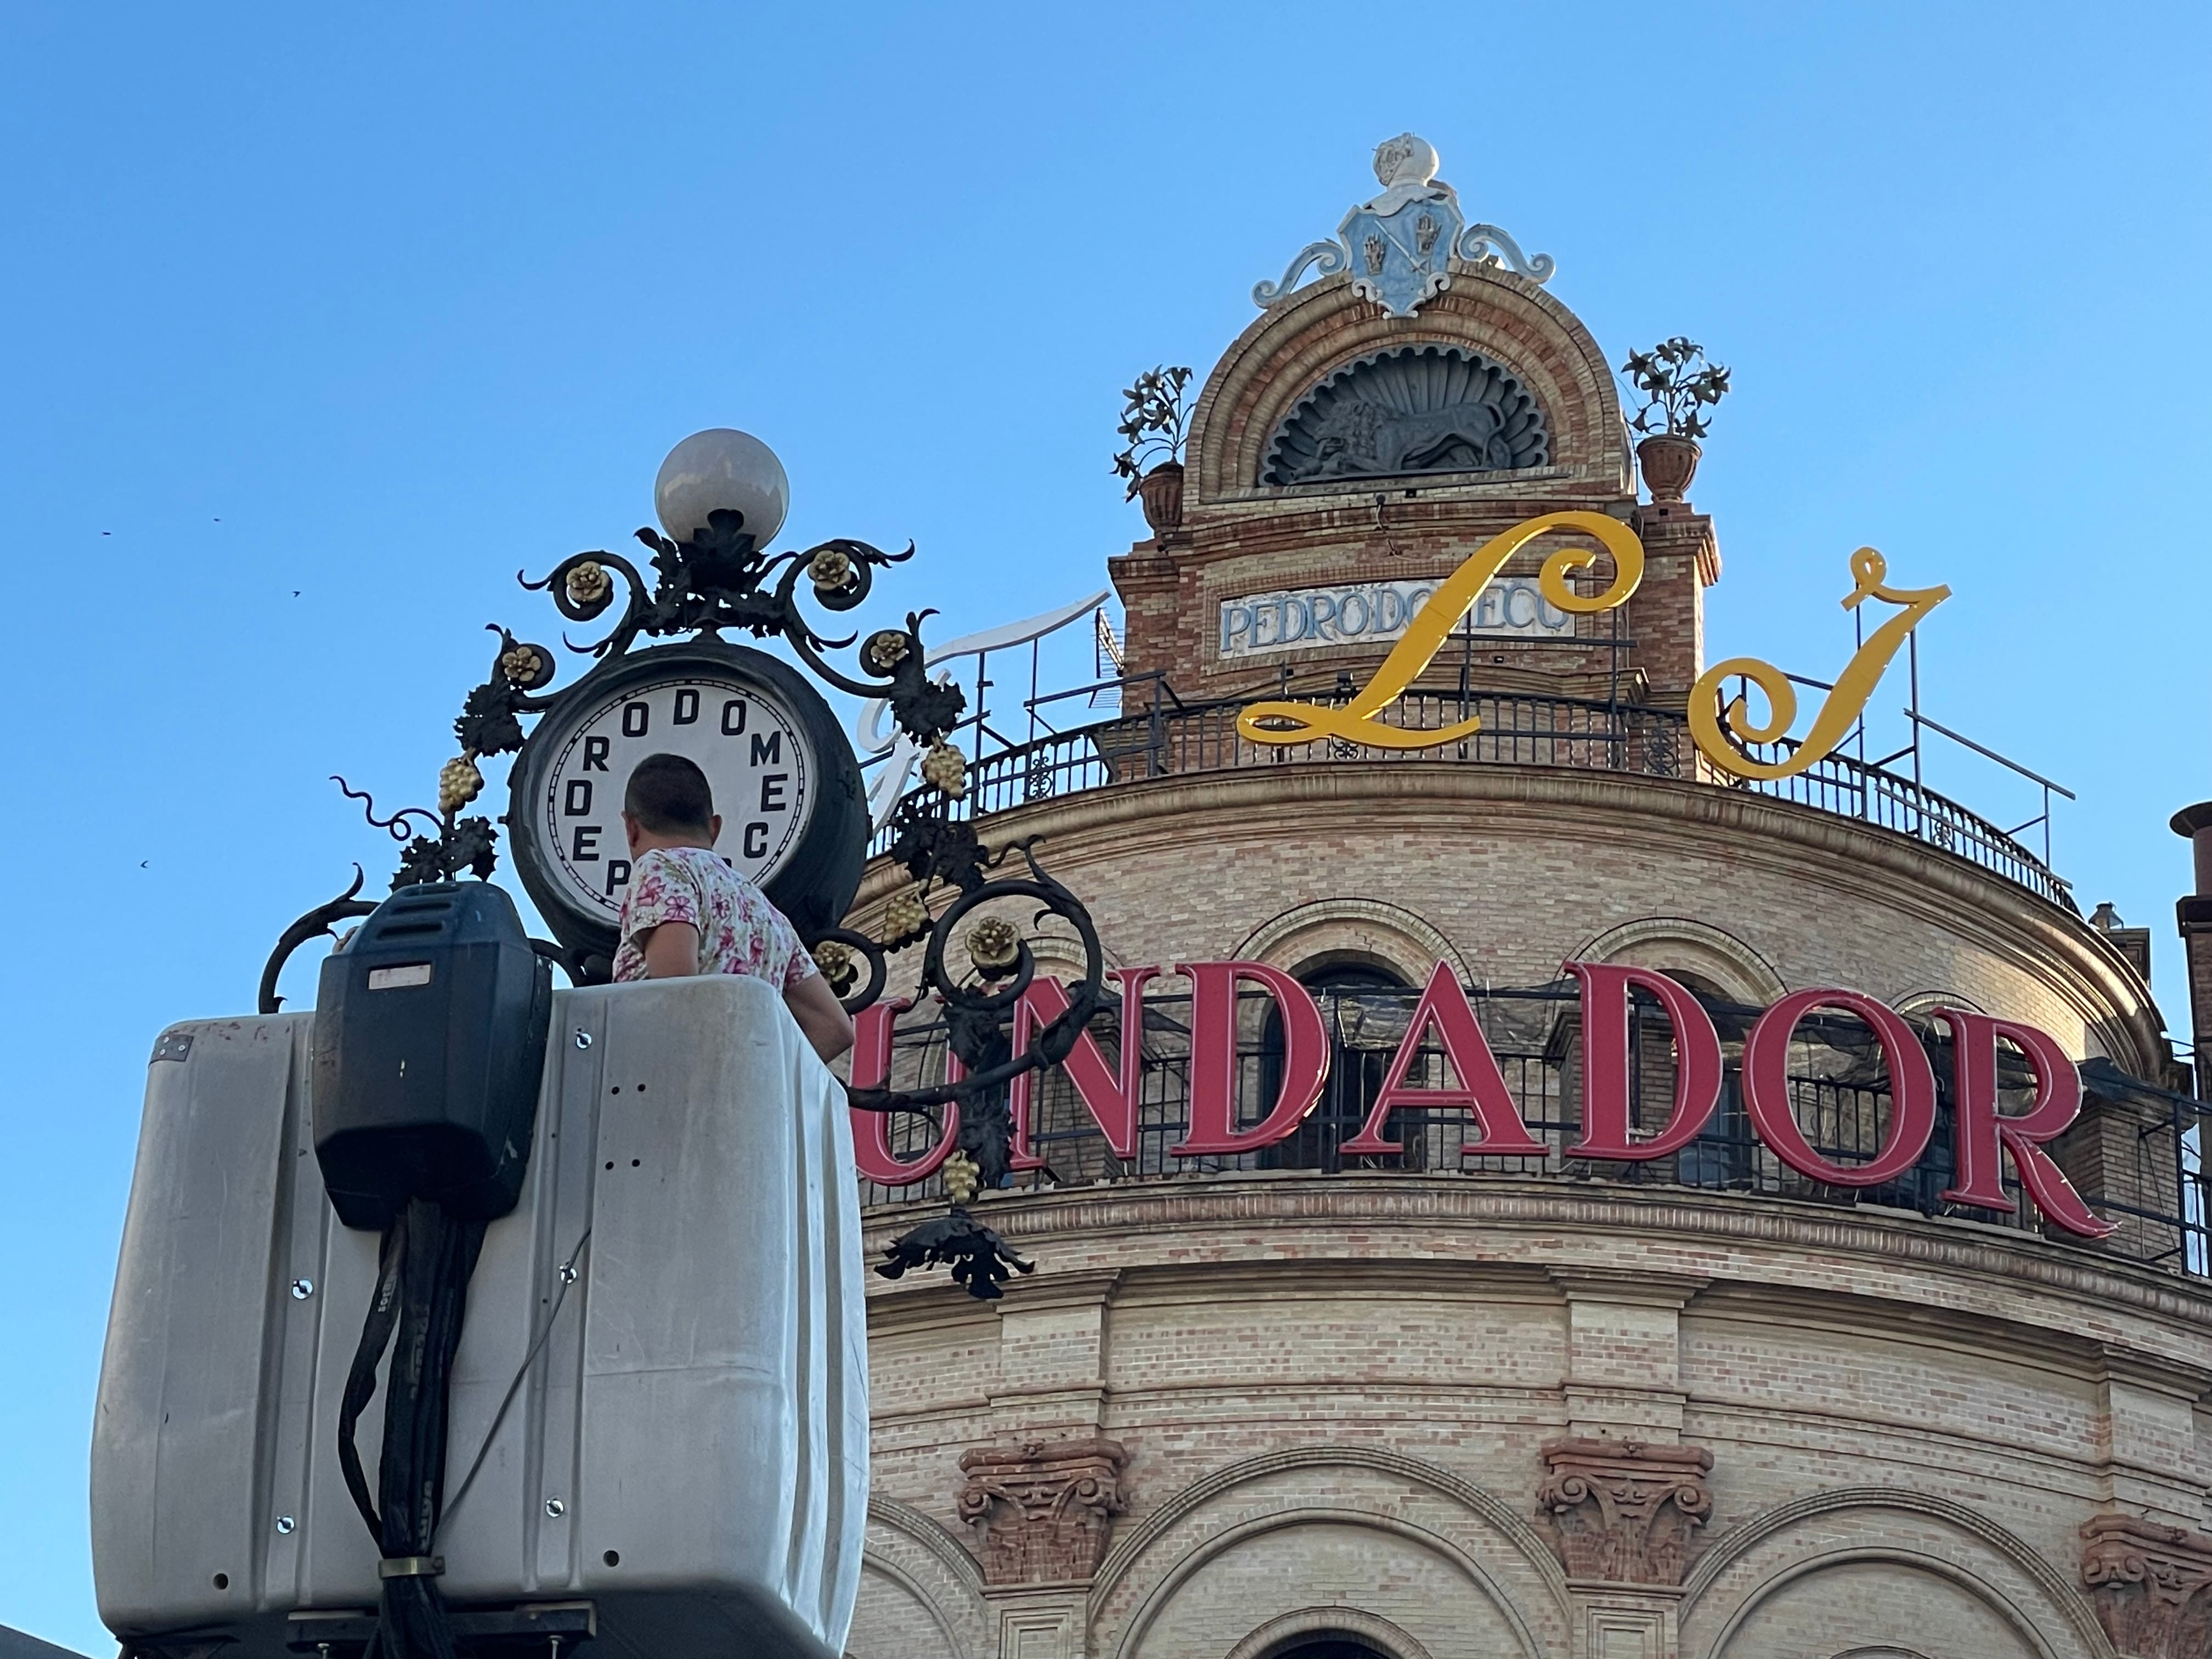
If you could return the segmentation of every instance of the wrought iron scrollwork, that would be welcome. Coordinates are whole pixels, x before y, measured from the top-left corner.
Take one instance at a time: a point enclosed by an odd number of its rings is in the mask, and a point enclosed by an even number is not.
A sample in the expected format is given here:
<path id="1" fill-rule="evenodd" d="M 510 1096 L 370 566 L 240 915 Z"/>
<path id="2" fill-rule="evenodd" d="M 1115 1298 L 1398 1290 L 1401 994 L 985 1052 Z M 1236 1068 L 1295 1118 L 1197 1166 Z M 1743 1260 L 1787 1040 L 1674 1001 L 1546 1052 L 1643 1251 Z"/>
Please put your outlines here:
<path id="1" fill-rule="evenodd" d="M 881 944 L 846 929 L 836 935 L 834 963 L 848 975 L 841 992 L 860 975 L 848 952 L 856 952 L 869 964 L 866 982 L 844 1000 L 855 1012 L 881 994 L 884 955 L 922 945 L 921 981 L 943 1003 L 949 1048 L 964 1073 L 943 1084 L 908 1089 L 856 1088 L 848 1091 L 855 1110 L 920 1113 L 951 1103 L 957 1111 L 957 1146 L 944 1166 L 951 1205 L 948 1216 L 921 1224 L 887 1246 L 878 1273 L 895 1279 L 913 1267 L 946 1264 L 957 1281 L 978 1298 L 997 1298 L 1010 1270 L 1028 1273 L 1032 1267 L 966 1208 L 976 1190 L 1000 1187 L 1012 1172 L 1013 1127 L 1006 1086 L 1023 1073 L 1065 1060 L 1103 1002 L 1104 961 L 1095 925 L 1080 900 L 1039 865 L 1032 837 L 987 855 L 970 823 L 951 821 L 917 805 L 918 796 L 902 807 L 892 855 L 915 879 L 915 886 L 894 898 Z M 1054 915 L 1075 930 L 1085 964 L 1065 1011 L 1043 1024 L 1020 1053 L 1013 1052 L 1006 1025 L 1037 973 L 1034 952 L 1018 928 L 1001 916 L 980 913 L 1004 900 L 1037 904 L 1031 925 Z M 947 964 L 948 948 L 963 937 L 973 975 L 956 975 Z M 957 894 L 932 921 L 929 902 L 938 890 Z M 1027 874 L 993 874 L 1018 852 Z"/>
<path id="2" fill-rule="evenodd" d="M 403 845 L 400 864 L 390 884 L 393 890 L 407 885 L 456 879 L 464 869 L 486 879 L 495 865 L 497 833 L 487 817 L 458 817 L 458 808 L 477 792 L 460 796 L 455 777 L 459 768 L 474 773 L 473 762 L 467 756 L 447 764 L 441 775 L 441 812 L 414 806 L 403 808 L 388 818 L 379 818 L 370 793 L 352 789 L 341 775 L 331 775 L 345 796 L 362 801 L 368 824 L 385 830 Z M 420 820 L 428 830 L 410 836 L 411 822 Z M 477 789 L 481 787 L 481 775 L 477 774 Z"/>
<path id="3" fill-rule="evenodd" d="M 715 637 L 726 628 L 784 638 L 824 679 L 857 695 L 880 696 L 882 688 L 848 679 L 827 665 L 820 653 L 852 645 L 854 637 L 828 640 L 815 633 L 794 600 L 798 582 L 805 578 L 823 610 L 842 613 L 856 608 L 870 596 L 875 570 L 911 558 L 914 546 L 890 554 L 854 538 L 835 538 L 801 551 L 764 555 L 735 510 L 716 509 L 690 541 L 676 541 L 646 526 L 635 534 L 650 550 L 656 579 L 650 586 L 627 557 L 600 550 L 572 555 L 537 581 L 517 573 L 526 590 L 551 589 L 557 608 L 572 621 L 593 622 L 611 609 L 617 596 L 609 569 L 621 574 L 628 590 L 623 609 L 613 629 L 593 644 L 571 647 L 603 659 L 623 653 L 641 633 L 656 637 L 686 632 Z"/>
<path id="4" fill-rule="evenodd" d="M 356 864 L 353 882 L 343 893 L 306 913 L 284 930 L 264 966 L 258 988 L 257 1010 L 262 1016 L 280 1012 L 283 1000 L 276 989 L 283 968 L 295 951 L 314 937 L 334 936 L 336 922 L 366 915 L 377 908 L 374 902 L 357 897 L 366 878 L 361 865 Z"/>
<path id="5" fill-rule="evenodd" d="M 850 611 L 868 599 L 876 570 L 912 557 L 913 545 L 893 554 L 852 538 L 835 538 L 803 550 L 763 555 L 737 512 L 716 509 L 690 541 L 676 541 L 647 527 L 635 533 L 653 552 L 653 583 L 627 558 L 600 550 L 572 554 L 539 580 L 518 571 L 518 581 L 528 592 L 550 591 L 556 607 L 570 621 L 590 622 L 605 615 L 616 603 L 617 574 L 628 589 L 621 614 L 611 631 L 590 644 L 563 638 L 569 649 L 605 662 L 626 653 L 638 638 L 686 634 L 714 639 L 730 629 L 785 640 L 820 679 L 851 695 L 885 700 L 902 729 L 928 752 L 924 774 L 956 793 L 964 773 L 959 756 L 944 740 L 966 709 L 961 689 L 929 679 L 920 626 L 933 611 L 908 613 L 904 628 L 879 629 L 860 645 L 858 676 L 839 671 L 823 653 L 854 646 L 858 635 L 826 639 L 809 624 L 795 597 L 801 579 L 811 582 L 816 603 L 831 612 Z M 392 885 L 456 878 L 463 870 L 486 878 L 496 866 L 496 832 L 487 818 L 457 816 L 484 787 L 479 760 L 520 750 L 526 738 L 523 717 L 542 713 L 556 700 L 545 691 L 558 673 L 556 654 L 546 646 L 524 641 L 497 623 L 486 624 L 500 639 L 486 679 L 467 694 L 453 727 L 460 751 L 441 769 L 439 810 L 410 809 L 392 820 L 370 819 L 407 845 Z M 431 827 L 412 839 L 392 825 L 416 816 Z"/>
<path id="6" fill-rule="evenodd" d="M 877 571 L 913 556 L 841 538 L 799 551 L 764 554 L 737 512 L 719 509 L 686 541 L 646 528 L 635 534 L 651 551 L 652 581 L 629 558 L 605 550 L 574 553 L 538 580 L 517 573 L 525 589 L 550 594 L 567 620 L 591 623 L 622 605 L 612 627 L 594 641 L 562 643 L 602 664 L 624 654 L 639 638 L 684 634 L 714 638 L 727 629 L 783 639 L 820 680 L 853 696 L 884 700 L 904 733 L 923 750 L 924 783 L 898 810 L 892 855 L 915 884 L 893 898 L 881 939 L 836 927 L 809 940 L 816 961 L 848 1011 L 859 1013 L 883 996 L 890 955 L 922 946 L 921 980 L 944 1003 L 951 1048 L 966 1071 L 958 1079 L 920 1088 L 866 1087 L 848 1091 L 856 1110 L 925 1114 L 953 1103 L 959 1115 L 957 1155 L 946 1162 L 950 1213 L 914 1229 L 890 1247 L 878 1271 L 894 1279 L 912 1267 L 944 1264 L 974 1296 L 995 1298 L 1008 1275 L 1033 1267 L 966 1209 L 975 1192 L 1006 1180 L 1013 1156 L 1007 1085 L 1021 1074 L 1065 1059 L 1103 1002 L 1105 964 L 1095 927 L 1080 901 L 1040 866 L 1030 841 L 987 852 L 971 823 L 951 817 L 967 787 L 965 757 L 948 741 L 967 708 L 961 689 L 929 678 L 921 627 L 932 611 L 908 612 L 903 627 L 832 639 L 816 631 L 799 605 L 801 581 L 829 613 L 850 612 L 868 599 Z M 459 815 L 484 788 L 479 760 L 522 750 L 526 720 L 554 704 L 555 653 L 491 623 L 499 643 L 485 680 L 468 692 L 453 727 L 460 751 L 441 769 L 437 811 L 413 806 L 383 818 L 368 795 L 337 781 L 404 849 L 393 887 L 492 872 L 497 836 L 489 818 Z M 1033 951 L 1014 923 L 987 911 L 1000 901 L 1036 905 L 1032 924 L 1058 916 L 1079 939 L 1085 967 L 1063 1012 L 1044 1023 L 1018 1054 L 1005 1029 L 1037 971 Z M 275 979 L 291 951 L 342 917 L 368 914 L 358 872 L 352 889 L 288 928 L 264 975 L 262 1008 L 272 1012 Z M 604 976 L 606 965 L 534 940 L 576 978 Z M 856 646 L 856 673 L 833 666 L 824 653 Z M 947 965 L 956 934 L 963 945 L 972 972 Z"/>

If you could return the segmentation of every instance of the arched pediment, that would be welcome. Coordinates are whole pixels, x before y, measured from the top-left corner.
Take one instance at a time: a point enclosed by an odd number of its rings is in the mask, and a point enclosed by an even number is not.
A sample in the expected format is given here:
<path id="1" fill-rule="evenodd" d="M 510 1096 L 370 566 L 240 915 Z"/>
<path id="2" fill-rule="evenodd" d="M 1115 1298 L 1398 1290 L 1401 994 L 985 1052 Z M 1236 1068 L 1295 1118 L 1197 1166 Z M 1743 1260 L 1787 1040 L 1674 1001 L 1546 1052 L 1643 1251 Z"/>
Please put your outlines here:
<path id="1" fill-rule="evenodd" d="M 1415 318 L 1395 319 L 1354 293 L 1348 276 L 1328 277 L 1274 305 L 1253 323 L 1215 366 L 1194 410 L 1188 461 L 1192 469 L 1187 508 L 1283 499 L 1284 495 L 1371 489 L 1363 474 L 1317 474 L 1285 483 L 1264 483 L 1270 453 L 1304 404 L 1370 362 L 1403 362 L 1407 353 L 1444 383 L 1421 396 L 1452 395 L 1451 364 L 1492 366 L 1510 386 L 1501 409 L 1521 422 L 1505 439 L 1509 455 L 1520 444 L 1516 463 L 1504 469 L 1417 468 L 1433 478 L 1554 493 L 1632 494 L 1632 457 L 1612 371 L 1588 329 L 1546 289 L 1492 265 L 1455 262 L 1450 286 L 1426 302 Z M 1451 459 L 1451 433 L 1407 430 L 1402 436 L 1431 459 Z M 1541 421 L 1542 460 L 1534 460 L 1527 441 L 1533 420 Z"/>

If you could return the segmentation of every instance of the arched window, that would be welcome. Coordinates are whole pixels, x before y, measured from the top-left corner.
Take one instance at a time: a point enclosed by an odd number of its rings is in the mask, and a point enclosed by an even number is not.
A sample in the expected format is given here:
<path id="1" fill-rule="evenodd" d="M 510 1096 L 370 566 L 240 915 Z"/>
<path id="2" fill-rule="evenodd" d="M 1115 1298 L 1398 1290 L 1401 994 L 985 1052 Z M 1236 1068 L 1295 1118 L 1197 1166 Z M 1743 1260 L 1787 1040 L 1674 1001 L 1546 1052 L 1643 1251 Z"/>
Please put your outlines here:
<path id="1" fill-rule="evenodd" d="M 1741 1044 L 1750 1026 L 1752 1011 L 1734 1003 L 1721 986 L 1698 973 L 1671 967 L 1664 971 L 1698 997 L 1713 1019 L 1727 1058 L 1721 1095 L 1698 1137 L 1677 1155 L 1677 1179 L 1684 1185 L 1728 1189 L 1748 1189 L 1753 1184 L 1755 1139 L 1743 1101 L 1740 1066 Z"/>
<path id="2" fill-rule="evenodd" d="M 1383 1083 L 1417 995 L 1397 974 L 1368 963 L 1339 963 L 1318 968 L 1297 975 L 1320 1006 L 1331 1048 L 1329 1072 L 1318 1105 L 1291 1136 L 1260 1154 L 1262 1168 L 1337 1170 L 1341 1144 L 1357 1136 Z M 1377 1167 L 1426 1168 L 1420 1112 L 1408 1110 L 1396 1114 L 1385 1136 L 1403 1139 L 1406 1153 L 1362 1161 Z M 1262 1099 L 1272 1103 L 1281 1086 L 1284 1034 L 1280 1014 L 1271 1006 L 1262 1027 L 1260 1076 Z"/>
<path id="3" fill-rule="evenodd" d="M 1323 1632 L 1315 1636 L 1299 1638 L 1294 1644 L 1270 1656 L 1270 1659 L 1390 1659 L 1389 1656 L 1357 1638 Z"/>

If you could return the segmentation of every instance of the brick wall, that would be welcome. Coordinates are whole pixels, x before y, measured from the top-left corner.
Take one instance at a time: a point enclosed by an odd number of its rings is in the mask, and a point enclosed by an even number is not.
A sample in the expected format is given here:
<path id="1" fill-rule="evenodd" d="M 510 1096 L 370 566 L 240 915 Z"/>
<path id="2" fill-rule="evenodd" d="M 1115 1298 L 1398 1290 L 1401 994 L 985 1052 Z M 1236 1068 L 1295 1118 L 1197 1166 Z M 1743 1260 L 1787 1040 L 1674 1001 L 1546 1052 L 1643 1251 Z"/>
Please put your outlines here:
<path id="1" fill-rule="evenodd" d="M 1414 1177 L 1231 1177 L 984 1200 L 987 1218 L 1043 1264 L 993 1310 L 913 1279 L 875 1288 L 876 1487 L 903 1518 L 876 1524 L 874 1549 L 888 1563 L 933 1544 L 964 1549 L 956 1451 L 1091 1433 L 1127 1449 L 1111 1552 L 1082 1582 L 1013 1587 L 945 1582 L 927 1629 L 1048 1630 L 1049 1654 L 1231 1655 L 1256 1632 L 1338 1625 L 1387 1653 L 1821 1659 L 1884 1643 L 1929 1656 L 2106 1655 L 2093 1591 L 2079 1582 L 2081 1522 L 2116 1507 L 2185 1528 L 2205 1523 L 2208 1462 L 2192 1402 L 2212 1381 L 2212 1299 L 2196 1284 L 1983 1227 L 1830 1211 L 1782 1200 Z M 1569 1577 L 1559 1544 L 1565 1497 L 1538 1492 L 1561 1436 L 1584 1448 L 1661 1443 L 1711 1456 L 1674 1583 L 1597 1582 Z M 867 1593 L 856 1659 L 885 1659 L 914 1597 L 912 1572 Z M 988 1636 L 945 1653 L 1007 1653 Z M 875 1238 L 907 1219 L 888 1210 L 871 1219 Z"/>
<path id="2" fill-rule="evenodd" d="M 2121 1516 L 2209 1564 L 2212 1299 L 2196 1279 L 1984 1224 L 1723 1192 L 1501 1176 L 1190 1172 L 1163 1180 L 984 1195 L 981 1214 L 1042 1266 L 988 1306 L 927 1274 L 871 1285 L 875 1505 L 853 1659 L 1270 1659 L 1297 1641 L 1354 1639 L 1391 1659 L 2106 1659 L 2144 1628 L 2124 1588 L 2085 1580 L 2084 1523 Z M 1704 783 L 1534 767 L 1411 763 L 1268 765 L 1115 786 L 993 815 L 988 845 L 1039 836 L 1043 862 L 1087 903 L 1115 965 L 1252 956 L 1291 969 L 1346 959 L 1386 965 L 1414 984 L 1442 957 L 1470 982 L 1534 986 L 1585 954 L 1674 969 L 1746 1003 L 1814 984 L 1848 987 L 1918 1009 L 1954 996 L 2157 1080 L 2167 1052 L 2142 974 L 2092 927 L 1967 860 L 1847 818 Z M 1498 270 L 1464 267 L 1416 319 L 1390 320 L 1325 280 L 1256 318 L 1209 376 L 1194 410 L 1184 523 L 1112 561 L 1133 673 L 1164 672 L 1187 698 L 1246 695 L 1273 679 L 1275 660 L 1218 660 L 1220 600 L 1274 588 L 1446 574 L 1487 538 L 1539 512 L 1593 509 L 1632 523 L 1647 550 L 1645 581 L 1617 622 L 1634 644 L 1615 662 L 1602 617 L 1571 642 L 1477 641 L 1476 689 L 1643 699 L 1679 711 L 1704 664 L 1703 592 L 1721 574 L 1712 522 L 1686 503 L 1639 506 L 1608 360 L 1577 320 L 1541 289 Z M 1511 368 L 1545 408 L 1552 464 L 1518 473 L 1267 488 L 1255 483 L 1267 440 L 1320 378 L 1369 351 L 1420 342 L 1468 344 Z M 2061 1152 L 2085 1176 L 2126 1176 L 2138 1125 L 2107 1113 Z M 1303 680 L 1371 670 L 1381 647 L 1284 655 Z M 872 866 L 852 921 L 872 931 L 906 876 Z M 928 1211 L 890 1205 L 869 1216 L 874 1248 Z M 1462 664 L 1448 652 L 1425 683 L 1455 685 Z"/>

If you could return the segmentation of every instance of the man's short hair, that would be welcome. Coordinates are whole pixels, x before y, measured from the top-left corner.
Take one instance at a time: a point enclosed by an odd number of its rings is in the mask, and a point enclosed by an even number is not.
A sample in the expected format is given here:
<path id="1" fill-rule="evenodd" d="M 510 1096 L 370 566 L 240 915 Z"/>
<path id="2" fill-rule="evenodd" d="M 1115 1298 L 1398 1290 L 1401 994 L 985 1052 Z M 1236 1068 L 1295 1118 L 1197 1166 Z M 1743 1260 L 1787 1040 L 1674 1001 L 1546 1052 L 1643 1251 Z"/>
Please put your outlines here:
<path id="1" fill-rule="evenodd" d="M 714 812 L 710 786 L 702 769 L 687 757 L 659 752 L 642 759 L 631 772 L 625 789 L 624 810 L 636 818 L 645 830 L 654 834 L 707 833 Z"/>

